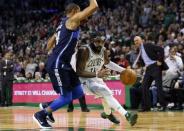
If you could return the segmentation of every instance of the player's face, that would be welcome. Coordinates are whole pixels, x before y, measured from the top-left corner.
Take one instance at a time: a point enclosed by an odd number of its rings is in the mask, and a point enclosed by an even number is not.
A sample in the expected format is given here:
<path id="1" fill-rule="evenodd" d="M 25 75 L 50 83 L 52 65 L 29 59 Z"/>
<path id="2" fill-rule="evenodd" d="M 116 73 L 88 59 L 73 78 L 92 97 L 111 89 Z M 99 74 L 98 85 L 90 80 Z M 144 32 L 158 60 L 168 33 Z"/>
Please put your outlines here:
<path id="1" fill-rule="evenodd" d="M 100 46 L 101 47 L 105 46 L 104 45 L 104 40 L 100 39 L 96 39 L 95 42 L 95 46 L 98 47 Z"/>
<path id="2" fill-rule="evenodd" d="M 104 40 L 98 39 L 97 38 L 94 42 L 95 47 L 98 53 L 99 52 L 100 52 L 102 48 L 104 45 Z"/>

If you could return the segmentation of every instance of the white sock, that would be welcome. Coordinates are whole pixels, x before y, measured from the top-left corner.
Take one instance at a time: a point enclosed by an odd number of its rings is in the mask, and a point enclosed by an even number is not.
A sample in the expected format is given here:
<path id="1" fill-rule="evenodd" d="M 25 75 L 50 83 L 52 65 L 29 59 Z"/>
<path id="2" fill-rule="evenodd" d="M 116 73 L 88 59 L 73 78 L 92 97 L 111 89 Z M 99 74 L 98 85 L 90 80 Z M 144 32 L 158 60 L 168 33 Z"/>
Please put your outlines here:
<path id="1" fill-rule="evenodd" d="M 105 100 L 103 99 L 102 98 L 102 103 L 104 110 L 104 111 L 106 115 L 110 115 L 112 111 L 111 108 L 110 106 L 109 108 L 109 106 Z"/>
<path id="2" fill-rule="evenodd" d="M 124 116 L 128 113 L 127 112 L 120 104 L 113 96 L 107 96 L 104 98 L 108 105 L 116 111 L 118 112 L 123 116 Z"/>

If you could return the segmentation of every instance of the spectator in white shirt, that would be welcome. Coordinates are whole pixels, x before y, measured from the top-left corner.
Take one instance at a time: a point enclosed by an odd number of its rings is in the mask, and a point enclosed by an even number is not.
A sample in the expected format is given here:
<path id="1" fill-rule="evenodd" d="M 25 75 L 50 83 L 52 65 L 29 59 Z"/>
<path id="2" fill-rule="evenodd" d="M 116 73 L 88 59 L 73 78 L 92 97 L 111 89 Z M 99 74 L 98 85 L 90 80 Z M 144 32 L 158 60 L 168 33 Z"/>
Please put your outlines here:
<path id="1" fill-rule="evenodd" d="M 163 86 L 165 86 L 170 87 L 172 80 L 178 77 L 179 77 L 181 71 L 183 71 L 183 63 L 181 57 L 176 55 L 176 47 L 171 47 L 173 48 L 170 48 L 169 52 L 169 56 L 170 57 L 166 58 L 165 62 L 166 62 L 169 68 L 166 72 L 164 76 L 163 77 Z"/>
<path id="2" fill-rule="evenodd" d="M 35 63 L 33 58 L 29 58 L 28 63 L 26 66 L 25 71 L 26 75 L 27 73 L 31 73 L 32 77 L 34 74 L 35 70 L 37 66 L 37 64 Z"/>

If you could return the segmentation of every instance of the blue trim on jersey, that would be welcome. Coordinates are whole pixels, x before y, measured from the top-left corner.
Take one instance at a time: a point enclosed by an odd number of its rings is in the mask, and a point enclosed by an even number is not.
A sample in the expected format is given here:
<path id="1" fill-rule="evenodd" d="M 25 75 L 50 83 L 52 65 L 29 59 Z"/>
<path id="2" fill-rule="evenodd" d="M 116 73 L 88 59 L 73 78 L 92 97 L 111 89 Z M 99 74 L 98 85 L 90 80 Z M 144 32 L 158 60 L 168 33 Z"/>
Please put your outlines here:
<path id="1" fill-rule="evenodd" d="M 79 39 L 79 35 L 80 31 L 75 31 L 73 35 L 73 38 Z"/>
<path id="2" fill-rule="evenodd" d="M 59 60 L 65 50 L 66 50 L 70 43 L 73 37 L 73 31 L 68 42 L 64 48 L 63 47 L 63 51 L 62 49 L 58 56 L 56 60 L 56 64 L 55 67 L 58 68 L 59 62 Z"/>

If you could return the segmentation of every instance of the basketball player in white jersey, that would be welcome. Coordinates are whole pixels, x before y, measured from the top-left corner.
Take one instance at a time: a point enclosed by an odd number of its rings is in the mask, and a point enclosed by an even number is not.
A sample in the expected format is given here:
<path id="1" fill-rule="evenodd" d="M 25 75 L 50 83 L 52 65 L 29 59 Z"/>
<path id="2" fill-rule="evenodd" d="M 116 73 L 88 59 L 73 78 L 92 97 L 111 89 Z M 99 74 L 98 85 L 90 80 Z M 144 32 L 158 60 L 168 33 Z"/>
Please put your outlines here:
<path id="1" fill-rule="evenodd" d="M 104 111 L 101 115 L 101 117 L 105 119 L 107 118 L 114 123 L 119 124 L 119 120 L 116 119 L 112 113 L 112 109 L 113 109 L 119 113 L 123 118 L 124 115 L 132 127 L 135 123 L 136 125 L 138 115 L 135 113 L 131 112 L 127 112 L 113 96 L 111 91 L 107 86 L 103 80 L 103 78 L 108 76 L 111 73 L 108 71 L 113 70 L 119 72 L 126 70 L 113 62 L 109 60 L 106 49 L 105 50 L 104 43 L 105 37 L 100 35 L 99 33 L 95 33 L 95 38 L 93 38 L 93 42 L 89 45 L 81 46 L 78 50 L 76 58 L 77 58 L 76 67 L 76 71 L 79 76 L 81 82 L 83 86 L 84 91 L 86 94 L 90 94 L 95 95 L 96 98 L 101 98 Z M 104 66 L 109 69 L 103 69 L 103 65 Z"/>
<path id="2" fill-rule="evenodd" d="M 71 62 L 72 60 L 72 66 L 79 76 L 79 78 L 83 86 L 83 91 L 84 89 L 85 94 L 95 95 L 96 98 L 101 98 L 104 111 L 101 115 L 102 118 L 107 119 L 116 124 L 120 124 L 120 121 L 116 119 L 114 115 L 112 113 L 112 108 L 116 111 L 123 117 L 125 116 L 128 121 L 130 124 L 132 126 L 136 124 L 138 115 L 135 113 L 131 112 L 127 112 L 113 96 L 111 91 L 107 86 L 103 80 L 103 78 L 108 76 L 110 74 L 109 69 L 119 72 L 121 72 L 125 69 L 116 64 L 109 60 L 106 49 L 105 50 L 104 43 L 105 37 L 100 35 L 99 33 L 94 33 L 93 36 L 93 40 L 94 40 L 91 44 L 83 46 L 80 47 L 77 52 L 76 59 L 73 55 Z M 53 118 L 52 114 L 48 116 L 48 120 L 53 119 Z M 103 69 L 104 64 L 108 69 Z M 42 103 L 40 104 L 44 105 L 48 104 Z"/>

